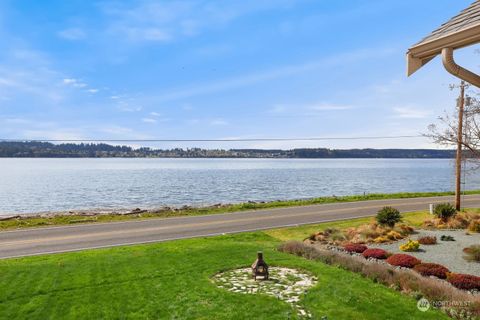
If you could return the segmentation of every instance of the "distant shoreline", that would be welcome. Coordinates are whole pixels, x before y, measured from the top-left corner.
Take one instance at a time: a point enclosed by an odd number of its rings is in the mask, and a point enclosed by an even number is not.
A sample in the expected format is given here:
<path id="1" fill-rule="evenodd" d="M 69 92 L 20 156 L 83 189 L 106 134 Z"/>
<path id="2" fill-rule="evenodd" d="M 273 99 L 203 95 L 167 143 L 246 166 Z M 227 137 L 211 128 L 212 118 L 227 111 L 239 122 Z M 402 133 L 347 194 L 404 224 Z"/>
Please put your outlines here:
<path id="1" fill-rule="evenodd" d="M 358 149 L 299 148 L 287 150 L 279 149 L 210 149 L 194 148 L 154 149 L 147 147 L 134 148 L 127 146 L 110 145 L 102 143 L 80 144 L 69 143 L 63 144 L 55 144 L 47 142 L 14 142 L 0 141 L 0 158 L 197 158 L 240 159 L 248 158 L 259 159 L 263 158 L 268 159 L 454 159 L 456 150 L 418 149 L 374 149 L 370 148 Z"/>

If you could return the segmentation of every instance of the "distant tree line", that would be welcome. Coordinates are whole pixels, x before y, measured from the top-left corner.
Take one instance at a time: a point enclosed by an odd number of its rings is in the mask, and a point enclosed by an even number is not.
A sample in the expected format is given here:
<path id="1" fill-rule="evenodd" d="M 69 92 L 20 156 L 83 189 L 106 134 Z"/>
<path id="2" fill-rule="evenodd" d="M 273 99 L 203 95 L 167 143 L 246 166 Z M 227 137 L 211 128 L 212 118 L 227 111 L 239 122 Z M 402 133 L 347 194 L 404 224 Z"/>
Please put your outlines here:
<path id="1" fill-rule="evenodd" d="M 455 154 L 454 150 L 410 149 L 351 149 L 303 148 L 287 150 L 275 149 L 271 150 L 263 149 L 233 149 L 227 150 L 219 149 L 183 148 L 165 149 L 153 149 L 148 147 L 134 148 L 127 146 L 116 146 L 103 143 L 84 143 L 76 144 L 72 143 L 56 144 L 45 142 L 5 142 L 0 142 L 0 157 L 63 158 L 96 158 L 117 157 L 128 158 L 139 157 L 144 158 L 148 157 L 155 158 L 445 158 L 453 158 Z"/>

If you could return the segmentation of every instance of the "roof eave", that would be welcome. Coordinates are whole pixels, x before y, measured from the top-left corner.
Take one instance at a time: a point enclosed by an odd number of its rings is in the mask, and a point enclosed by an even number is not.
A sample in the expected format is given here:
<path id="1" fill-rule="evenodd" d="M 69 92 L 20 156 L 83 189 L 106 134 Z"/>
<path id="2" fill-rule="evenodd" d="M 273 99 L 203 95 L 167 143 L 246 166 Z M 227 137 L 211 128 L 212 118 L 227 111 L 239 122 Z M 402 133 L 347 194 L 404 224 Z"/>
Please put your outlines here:
<path id="1" fill-rule="evenodd" d="M 443 48 L 448 48 L 457 49 L 471 45 L 480 42 L 480 24 L 479 24 L 472 27 L 429 41 L 420 43 L 410 48 L 407 53 L 407 76 L 411 75 L 435 57 L 440 54 Z"/>

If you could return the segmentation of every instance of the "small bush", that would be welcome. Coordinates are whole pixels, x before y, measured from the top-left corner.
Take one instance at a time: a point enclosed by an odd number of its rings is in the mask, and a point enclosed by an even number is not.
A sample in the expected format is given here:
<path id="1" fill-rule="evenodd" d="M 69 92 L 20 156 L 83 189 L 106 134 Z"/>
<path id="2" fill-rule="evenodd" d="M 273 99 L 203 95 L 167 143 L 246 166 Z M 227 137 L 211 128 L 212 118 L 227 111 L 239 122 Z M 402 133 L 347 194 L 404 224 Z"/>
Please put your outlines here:
<path id="1" fill-rule="evenodd" d="M 453 218 L 449 218 L 447 222 L 439 217 L 434 219 L 427 220 L 423 222 L 423 228 L 444 229 L 468 229 L 473 232 L 480 232 L 480 214 L 475 212 L 468 211 L 466 212 L 457 212 Z"/>
<path id="2" fill-rule="evenodd" d="M 367 251 L 367 246 L 360 244 L 350 243 L 343 246 L 344 250 L 351 253 L 363 253 L 366 249 Z"/>
<path id="3" fill-rule="evenodd" d="M 439 264 L 431 263 L 421 263 L 416 265 L 415 265 L 413 269 L 417 272 L 424 276 L 433 276 L 437 277 L 441 279 L 446 279 L 447 277 L 447 273 L 450 273 L 449 269 Z"/>
<path id="4" fill-rule="evenodd" d="M 312 234 L 308 239 L 312 241 L 312 242 L 315 241 L 325 243 L 340 243 L 346 240 L 347 240 L 345 236 L 341 230 L 334 228 L 328 228 L 324 230 L 323 231 Z"/>
<path id="5" fill-rule="evenodd" d="M 440 238 L 441 241 L 455 241 L 454 237 L 449 235 L 442 235 Z"/>
<path id="6" fill-rule="evenodd" d="M 417 251 L 419 250 L 420 245 L 418 241 L 416 241 L 409 239 L 407 242 L 407 243 L 400 245 L 399 248 L 402 251 L 410 252 Z"/>
<path id="7" fill-rule="evenodd" d="M 399 233 L 393 230 L 389 231 L 386 235 L 387 238 L 391 240 L 396 240 L 403 239 L 403 236 Z"/>
<path id="8" fill-rule="evenodd" d="M 398 232 L 405 236 L 406 235 L 412 234 L 415 230 L 414 228 L 408 225 L 404 224 L 400 224 L 398 227 Z"/>
<path id="9" fill-rule="evenodd" d="M 304 243 L 297 241 L 288 241 L 279 245 L 278 249 L 279 251 L 288 253 L 307 258 L 308 259 L 315 259 L 318 254 L 318 252 L 311 246 L 305 245 Z"/>
<path id="10" fill-rule="evenodd" d="M 457 288 L 465 290 L 480 290 L 480 277 L 464 274 L 455 274 L 451 273 L 447 275 L 447 281 Z"/>
<path id="11" fill-rule="evenodd" d="M 476 232 L 480 233 L 480 220 L 475 220 L 471 221 L 468 227 L 468 230 L 472 232 Z"/>
<path id="12" fill-rule="evenodd" d="M 380 236 L 376 238 L 373 241 L 376 243 L 382 243 L 389 242 L 390 240 L 390 239 L 384 236 Z"/>
<path id="13" fill-rule="evenodd" d="M 386 206 L 379 210 L 376 216 L 376 220 L 380 225 L 385 226 L 392 228 L 394 227 L 396 223 L 400 222 L 402 219 L 400 212 L 396 209 L 392 207 Z"/>
<path id="14" fill-rule="evenodd" d="M 463 251 L 466 255 L 464 257 L 465 260 L 475 262 L 480 262 L 480 245 L 472 245 L 468 247 L 463 249 Z"/>
<path id="15" fill-rule="evenodd" d="M 421 263 L 422 262 L 418 259 L 410 255 L 404 254 L 395 254 L 389 257 L 388 257 L 386 261 L 391 265 L 395 266 L 408 268 L 412 268 L 416 265 Z"/>
<path id="16" fill-rule="evenodd" d="M 387 258 L 388 256 L 388 252 L 382 249 L 374 248 L 369 248 L 371 249 L 367 249 L 362 253 L 363 257 L 368 258 L 382 259 L 382 260 Z"/>
<path id="17" fill-rule="evenodd" d="M 423 236 L 425 237 L 420 237 L 418 240 L 419 243 L 423 245 L 433 245 L 437 243 L 437 238 L 434 236 Z"/>
<path id="18" fill-rule="evenodd" d="M 288 242 L 283 242 L 278 248 L 279 251 L 285 252 L 301 256 L 303 252 L 305 249 L 305 247 L 303 243 L 298 241 L 286 241 Z"/>
<path id="19" fill-rule="evenodd" d="M 443 203 L 436 205 L 434 208 L 434 214 L 443 221 L 445 222 L 456 215 L 456 210 L 454 206 L 452 204 L 448 203 Z"/>

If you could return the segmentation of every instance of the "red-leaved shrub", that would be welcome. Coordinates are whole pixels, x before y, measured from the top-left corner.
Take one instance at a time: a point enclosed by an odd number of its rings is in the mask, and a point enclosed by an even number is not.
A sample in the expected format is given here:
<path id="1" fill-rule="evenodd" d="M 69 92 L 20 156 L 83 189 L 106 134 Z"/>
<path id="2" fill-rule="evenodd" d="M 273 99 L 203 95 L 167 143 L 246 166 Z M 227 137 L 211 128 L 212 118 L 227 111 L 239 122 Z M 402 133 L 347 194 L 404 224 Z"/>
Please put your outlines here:
<path id="1" fill-rule="evenodd" d="M 390 265 L 401 267 L 412 268 L 416 265 L 421 263 L 422 262 L 418 259 L 410 255 L 404 254 L 395 254 L 387 258 L 387 263 L 392 264 Z"/>
<path id="2" fill-rule="evenodd" d="M 367 248 L 367 246 L 360 244 L 350 243 L 343 246 L 344 250 L 351 253 L 361 253 L 368 249 Z"/>
<path id="3" fill-rule="evenodd" d="M 422 263 L 415 265 L 413 269 L 419 273 L 424 276 L 433 276 L 437 277 L 441 279 L 447 279 L 447 273 L 451 272 L 445 267 L 439 264 L 433 263 Z"/>
<path id="4" fill-rule="evenodd" d="M 434 236 L 423 236 L 425 237 L 420 237 L 418 240 L 419 243 L 423 245 L 433 245 L 437 243 L 437 238 Z"/>
<path id="5" fill-rule="evenodd" d="M 480 290 L 480 277 L 472 275 L 464 274 L 456 274 L 450 273 L 447 277 L 447 281 L 457 288 L 465 290 Z"/>
<path id="6" fill-rule="evenodd" d="M 368 248 L 370 249 L 366 249 L 362 254 L 365 258 L 386 259 L 387 259 L 388 253 L 388 252 L 382 249 L 374 248 Z"/>

